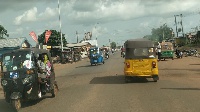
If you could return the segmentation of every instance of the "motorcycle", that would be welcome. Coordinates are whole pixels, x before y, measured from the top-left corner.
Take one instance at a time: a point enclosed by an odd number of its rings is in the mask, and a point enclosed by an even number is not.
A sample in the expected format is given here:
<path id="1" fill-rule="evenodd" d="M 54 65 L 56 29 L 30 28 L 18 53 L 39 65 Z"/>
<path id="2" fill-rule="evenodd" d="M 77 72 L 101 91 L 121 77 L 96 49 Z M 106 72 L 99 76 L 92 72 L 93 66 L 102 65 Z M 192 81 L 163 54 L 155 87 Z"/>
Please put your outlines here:
<path id="1" fill-rule="evenodd" d="M 177 51 L 175 53 L 177 58 L 182 58 L 183 56 L 183 52 L 179 50 L 175 50 Z"/>
<path id="2" fill-rule="evenodd" d="M 107 51 L 105 54 L 105 58 L 108 59 L 109 57 L 109 53 Z"/>

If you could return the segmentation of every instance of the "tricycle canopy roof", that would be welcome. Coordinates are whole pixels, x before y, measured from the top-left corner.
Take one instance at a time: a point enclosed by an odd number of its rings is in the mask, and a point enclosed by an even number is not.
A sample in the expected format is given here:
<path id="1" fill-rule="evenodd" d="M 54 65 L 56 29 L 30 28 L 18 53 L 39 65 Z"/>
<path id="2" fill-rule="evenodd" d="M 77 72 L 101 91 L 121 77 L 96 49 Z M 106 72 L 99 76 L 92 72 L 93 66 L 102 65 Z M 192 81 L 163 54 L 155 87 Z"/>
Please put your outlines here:
<path id="1" fill-rule="evenodd" d="M 168 50 L 166 51 L 170 50 L 173 50 L 173 44 L 170 42 L 163 42 L 162 41 L 161 46 L 162 51 Z"/>
<path id="2" fill-rule="evenodd" d="M 51 56 L 48 50 L 35 48 L 28 48 L 24 49 L 19 49 L 10 51 L 4 54 L 10 53 L 14 53 L 27 52 L 31 52 L 32 51 L 35 55 L 36 57 L 38 53 L 39 54 L 44 54 L 42 53 L 48 54 L 49 57 L 51 57 Z M 50 58 L 50 60 L 51 60 L 51 59 Z"/>
<path id="3" fill-rule="evenodd" d="M 151 41 L 146 39 L 140 38 L 142 39 L 131 39 L 127 40 L 124 44 L 125 48 L 138 48 L 145 47 L 143 48 L 148 47 L 154 47 L 154 43 Z"/>

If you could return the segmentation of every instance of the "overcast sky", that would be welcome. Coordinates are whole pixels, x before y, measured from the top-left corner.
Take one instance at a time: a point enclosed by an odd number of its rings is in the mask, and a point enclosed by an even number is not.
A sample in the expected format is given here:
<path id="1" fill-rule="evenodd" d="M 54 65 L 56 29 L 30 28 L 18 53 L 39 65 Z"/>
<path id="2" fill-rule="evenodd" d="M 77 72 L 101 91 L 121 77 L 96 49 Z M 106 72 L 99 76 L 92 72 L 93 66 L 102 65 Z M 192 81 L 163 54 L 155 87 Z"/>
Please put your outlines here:
<path id="1" fill-rule="evenodd" d="M 183 16 L 182 20 L 183 22 L 184 33 L 190 32 L 192 27 L 193 28 L 200 25 L 200 10 L 199 8 L 200 4 L 200 0 L 60 0 L 61 21 L 62 25 L 61 30 L 66 36 L 67 41 L 71 43 L 76 43 L 76 30 L 79 34 L 79 40 L 83 39 L 84 33 L 88 32 L 92 32 L 93 36 L 93 40 L 97 38 L 99 46 L 108 45 L 110 39 L 118 44 L 122 44 L 126 39 L 142 37 L 151 33 L 151 28 L 157 28 L 165 23 L 175 31 L 174 15 L 178 15 L 182 14 Z M 59 19 L 58 6 L 58 0 L 0 0 L 0 24 L 4 26 L 10 36 L 9 38 L 22 37 L 26 37 L 32 45 L 35 45 L 34 41 L 29 35 L 30 32 L 33 31 L 38 35 L 49 29 L 60 31 Z M 177 16 L 177 21 L 181 20 L 180 16 Z"/>

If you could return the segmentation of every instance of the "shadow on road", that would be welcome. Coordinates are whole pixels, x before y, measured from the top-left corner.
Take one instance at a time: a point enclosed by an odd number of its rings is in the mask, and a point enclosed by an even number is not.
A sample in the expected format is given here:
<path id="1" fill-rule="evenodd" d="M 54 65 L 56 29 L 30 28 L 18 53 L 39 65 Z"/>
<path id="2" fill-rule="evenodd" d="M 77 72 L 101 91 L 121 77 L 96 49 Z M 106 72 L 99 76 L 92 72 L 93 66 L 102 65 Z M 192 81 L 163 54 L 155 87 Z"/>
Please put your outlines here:
<path id="1" fill-rule="evenodd" d="M 88 67 L 92 67 L 104 65 L 103 64 L 99 63 L 96 65 L 90 65 L 78 66 L 76 68 Z"/>
<path id="2" fill-rule="evenodd" d="M 16 112 L 16 110 L 14 110 L 14 109 L 11 104 L 11 103 L 6 102 L 5 99 L 0 99 L 0 112 Z M 36 105 L 37 104 L 41 101 L 47 98 L 51 98 L 49 96 L 45 96 L 45 97 L 38 100 L 34 100 L 30 101 L 22 102 L 22 107 L 20 108 L 24 108 Z"/>
<path id="3" fill-rule="evenodd" d="M 165 70 L 167 71 L 168 70 L 174 70 L 187 71 L 200 71 L 200 69 L 190 69 L 178 68 L 165 68 L 161 69 L 158 70 Z"/>
<path id="4" fill-rule="evenodd" d="M 178 90 L 200 90 L 200 88 L 159 88 L 161 89 L 165 89 Z"/>
<path id="5" fill-rule="evenodd" d="M 90 65 L 86 65 L 82 66 L 77 66 L 76 68 L 88 67 L 93 67 Z"/>
<path id="6" fill-rule="evenodd" d="M 94 77 L 90 82 L 90 84 L 125 84 L 124 78 L 125 77 L 121 75 L 118 75 L 114 76 L 110 76 L 98 77 Z"/>
<path id="7" fill-rule="evenodd" d="M 90 84 L 128 84 L 126 83 L 124 77 L 125 79 L 124 75 L 115 75 L 117 76 L 112 76 L 98 77 L 94 77 L 90 82 Z M 154 81 L 149 81 L 145 78 L 132 78 L 130 82 L 128 83 L 145 83 L 152 82 Z"/>
<path id="8" fill-rule="evenodd" d="M 200 65 L 200 64 L 189 64 L 192 65 Z"/>
<path id="9" fill-rule="evenodd" d="M 0 112 L 15 112 L 17 111 L 13 109 L 15 108 L 12 108 L 11 104 L 6 102 L 5 99 L 0 99 Z"/>
<path id="10" fill-rule="evenodd" d="M 46 99 L 47 98 L 53 98 L 50 96 L 43 96 L 43 98 L 35 100 L 27 101 L 22 103 L 22 108 L 23 108 L 36 105 L 37 103 L 41 102 L 41 101 Z"/>

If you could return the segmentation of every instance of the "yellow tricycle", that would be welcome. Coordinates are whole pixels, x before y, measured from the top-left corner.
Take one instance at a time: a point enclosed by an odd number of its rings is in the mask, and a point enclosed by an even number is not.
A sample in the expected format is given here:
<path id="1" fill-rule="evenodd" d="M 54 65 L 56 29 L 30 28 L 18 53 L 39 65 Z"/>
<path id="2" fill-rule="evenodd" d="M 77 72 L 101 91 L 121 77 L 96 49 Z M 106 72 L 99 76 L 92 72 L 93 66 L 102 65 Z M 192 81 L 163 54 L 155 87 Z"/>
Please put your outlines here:
<path id="1" fill-rule="evenodd" d="M 125 55 L 124 70 L 125 78 L 125 82 L 130 82 L 133 77 L 142 78 L 153 78 L 153 81 L 156 82 L 159 80 L 158 71 L 158 64 L 156 56 L 156 47 L 154 47 L 154 43 L 152 41 L 144 39 L 129 39 L 124 43 L 125 51 L 126 52 Z"/>

